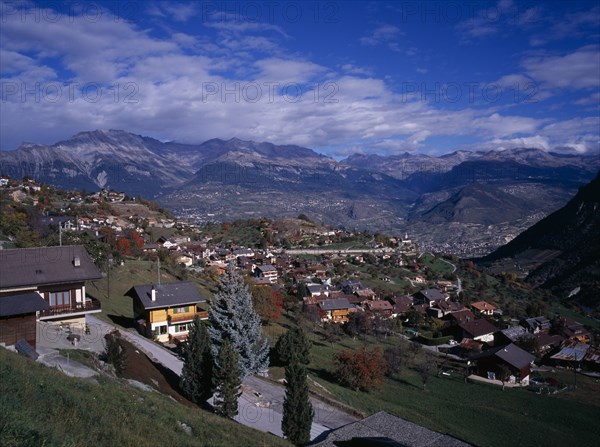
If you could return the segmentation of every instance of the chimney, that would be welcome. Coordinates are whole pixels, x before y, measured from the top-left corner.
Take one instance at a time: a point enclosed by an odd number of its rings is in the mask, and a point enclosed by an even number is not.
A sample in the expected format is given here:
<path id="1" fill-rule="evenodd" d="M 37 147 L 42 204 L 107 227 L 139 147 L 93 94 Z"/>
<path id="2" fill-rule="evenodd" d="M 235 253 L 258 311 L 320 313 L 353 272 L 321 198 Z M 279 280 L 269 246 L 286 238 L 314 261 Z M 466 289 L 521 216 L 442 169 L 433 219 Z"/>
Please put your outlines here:
<path id="1" fill-rule="evenodd" d="M 80 267 L 81 263 L 80 258 L 79 256 L 75 256 L 73 262 L 74 266 L 76 267 Z"/>
<path id="2" fill-rule="evenodd" d="M 156 290 L 153 284 L 152 286 L 151 295 L 151 299 L 154 303 L 156 300 Z"/>

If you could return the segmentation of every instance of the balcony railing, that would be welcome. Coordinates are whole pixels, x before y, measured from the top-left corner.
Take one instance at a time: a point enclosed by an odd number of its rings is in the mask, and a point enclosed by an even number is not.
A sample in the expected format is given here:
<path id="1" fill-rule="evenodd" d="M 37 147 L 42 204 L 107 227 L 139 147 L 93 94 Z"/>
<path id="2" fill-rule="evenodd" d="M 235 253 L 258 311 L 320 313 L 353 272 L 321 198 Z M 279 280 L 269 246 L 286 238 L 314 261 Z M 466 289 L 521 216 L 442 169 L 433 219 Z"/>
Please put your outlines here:
<path id="1" fill-rule="evenodd" d="M 169 323 L 176 323 L 180 322 L 191 321 L 197 316 L 202 320 L 204 319 L 208 319 L 208 311 L 198 311 L 200 312 L 169 315 L 168 318 Z"/>
<path id="2" fill-rule="evenodd" d="M 101 305 L 100 301 L 88 297 L 84 303 L 73 303 L 67 306 L 56 306 L 49 309 L 40 311 L 40 318 L 48 317 L 61 316 L 71 314 L 83 313 L 88 312 L 101 310 Z"/>

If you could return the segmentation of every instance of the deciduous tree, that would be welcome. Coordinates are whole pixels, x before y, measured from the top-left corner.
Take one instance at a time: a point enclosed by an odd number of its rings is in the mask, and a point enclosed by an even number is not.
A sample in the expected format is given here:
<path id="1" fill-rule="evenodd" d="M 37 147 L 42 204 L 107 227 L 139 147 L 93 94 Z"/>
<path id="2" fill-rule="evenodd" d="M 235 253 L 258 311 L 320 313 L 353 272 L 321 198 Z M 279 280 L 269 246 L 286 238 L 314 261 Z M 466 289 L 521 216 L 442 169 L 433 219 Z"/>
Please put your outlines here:
<path id="1" fill-rule="evenodd" d="M 378 346 L 371 350 L 364 346 L 356 351 L 345 350 L 335 356 L 335 375 L 341 383 L 357 391 L 359 390 L 368 391 L 373 388 L 379 388 L 383 381 L 386 369 L 386 363 L 381 350 Z"/>

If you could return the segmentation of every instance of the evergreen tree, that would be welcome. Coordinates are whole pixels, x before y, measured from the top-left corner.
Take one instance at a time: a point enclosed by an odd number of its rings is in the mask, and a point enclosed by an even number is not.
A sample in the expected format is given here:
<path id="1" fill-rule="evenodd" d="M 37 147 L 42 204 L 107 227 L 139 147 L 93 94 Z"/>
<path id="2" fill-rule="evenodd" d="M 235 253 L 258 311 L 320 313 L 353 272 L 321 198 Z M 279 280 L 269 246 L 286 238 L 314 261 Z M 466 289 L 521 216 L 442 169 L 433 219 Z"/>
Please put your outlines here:
<path id="1" fill-rule="evenodd" d="M 239 363 L 239 356 L 234 347 L 227 338 L 222 343 L 215 367 L 214 375 L 216 388 L 216 392 L 213 403 L 217 413 L 223 416 L 231 418 L 238 414 L 238 398 L 241 394 L 240 390 L 241 382 L 241 371 Z"/>
<path id="2" fill-rule="evenodd" d="M 197 404 L 205 401 L 212 396 L 214 388 L 213 385 L 213 360 L 210 348 L 210 338 L 206 327 L 200 320 L 196 315 L 186 341 L 183 345 L 182 354 L 184 359 L 184 363 L 180 380 L 180 386 L 188 399 Z"/>
<path id="3" fill-rule="evenodd" d="M 299 362 L 306 365 L 310 362 L 310 352 L 311 344 L 302 329 L 298 327 L 294 327 L 284 334 L 280 336 L 275 346 L 275 350 L 278 361 L 284 366 L 289 364 L 292 359 L 292 356 L 295 355 Z"/>
<path id="4" fill-rule="evenodd" d="M 289 441 L 297 445 L 304 444 L 310 440 L 310 431 L 314 415 L 314 411 L 309 399 L 309 388 L 307 382 L 306 369 L 304 365 L 299 362 L 297 357 L 293 356 L 291 361 L 285 370 L 286 388 L 286 392 L 283 405 L 283 410 L 282 429 L 283 433 Z"/>
<path id="5" fill-rule="evenodd" d="M 247 286 L 231 264 L 219 281 L 219 287 L 209 311 L 209 320 L 211 324 L 208 329 L 212 343 L 211 348 L 213 357 L 217 358 L 224 340 L 229 340 L 239 357 L 242 379 L 247 376 L 267 369 L 269 362 L 269 347 L 267 338 L 262 334 L 261 321 L 252 304 L 252 298 Z"/>

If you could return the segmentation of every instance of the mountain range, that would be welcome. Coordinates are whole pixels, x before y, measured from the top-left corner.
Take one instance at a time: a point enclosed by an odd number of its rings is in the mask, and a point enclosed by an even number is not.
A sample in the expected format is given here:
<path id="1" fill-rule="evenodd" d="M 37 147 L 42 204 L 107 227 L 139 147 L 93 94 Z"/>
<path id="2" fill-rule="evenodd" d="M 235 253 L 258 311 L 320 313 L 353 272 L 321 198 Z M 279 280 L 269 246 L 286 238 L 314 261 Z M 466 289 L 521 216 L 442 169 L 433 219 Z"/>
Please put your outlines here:
<path id="1" fill-rule="evenodd" d="M 201 222 L 249 217 L 294 217 L 302 213 L 319 222 L 350 228 L 410 232 L 426 246 L 444 248 L 444 244 L 455 245 L 473 233 L 475 246 L 479 234 L 483 235 L 480 248 L 488 252 L 544 216 L 564 205 L 580 186 L 590 180 L 600 168 L 598 156 L 558 154 L 529 148 L 482 152 L 458 151 L 438 157 L 407 153 L 389 156 L 355 154 L 339 161 L 303 147 L 246 141 L 235 138 L 227 140 L 213 139 L 197 145 L 165 142 L 119 130 L 84 131 L 54 145 L 24 144 L 12 151 L 0 151 L 0 173 L 16 178 L 28 175 L 47 183 L 70 189 L 96 190 L 107 188 L 154 199 L 178 214 Z"/>
<path id="2" fill-rule="evenodd" d="M 520 234 L 510 242 L 480 260 L 481 264 L 497 270 L 516 266 L 522 269 L 526 269 L 527 279 L 532 285 L 549 289 L 565 300 L 575 301 L 579 304 L 591 307 L 600 306 L 600 173 L 591 182 L 579 189 L 578 193 L 563 207 L 551 214 Z"/>

